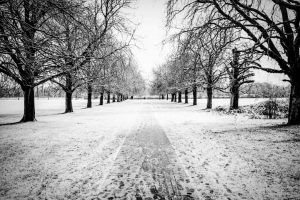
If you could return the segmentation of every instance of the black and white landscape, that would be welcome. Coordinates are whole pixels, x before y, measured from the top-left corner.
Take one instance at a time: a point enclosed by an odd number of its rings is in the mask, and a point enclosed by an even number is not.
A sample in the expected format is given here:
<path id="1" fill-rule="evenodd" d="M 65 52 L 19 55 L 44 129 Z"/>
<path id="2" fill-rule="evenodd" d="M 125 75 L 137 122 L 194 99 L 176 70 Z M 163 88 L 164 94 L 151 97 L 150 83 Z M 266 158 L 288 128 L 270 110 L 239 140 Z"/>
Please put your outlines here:
<path id="1" fill-rule="evenodd" d="M 300 199 L 300 2 L 296 0 L 164 0 L 0 0 L 0 199 L 100 199 L 145 200 L 158 199 L 162 200 L 267 199 Z"/>

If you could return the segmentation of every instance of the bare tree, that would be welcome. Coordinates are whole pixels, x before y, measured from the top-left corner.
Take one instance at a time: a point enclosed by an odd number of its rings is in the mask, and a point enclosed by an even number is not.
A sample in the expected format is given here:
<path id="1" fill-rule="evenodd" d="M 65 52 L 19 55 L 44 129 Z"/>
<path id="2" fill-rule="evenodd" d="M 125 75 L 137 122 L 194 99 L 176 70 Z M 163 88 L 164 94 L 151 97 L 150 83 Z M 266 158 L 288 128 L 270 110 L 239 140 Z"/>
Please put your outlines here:
<path id="1" fill-rule="evenodd" d="M 23 122 L 35 120 L 34 91 L 34 87 L 62 74 L 62 72 L 56 73 L 52 70 L 60 67 L 60 63 L 56 63 L 56 58 L 52 54 L 51 50 L 55 44 L 52 39 L 59 36 L 55 35 L 54 36 L 47 34 L 47 25 L 53 22 L 53 16 L 63 13 L 67 15 L 72 15 L 73 10 L 80 5 L 81 1 L 73 1 L 73 2 L 65 0 L 60 1 L 52 0 L 45 1 L 33 0 L 12 0 L 1 2 L 0 6 L 1 10 L 0 17 L 0 56 L 0 72 L 3 73 L 12 78 L 20 85 L 24 93 L 24 112 L 22 120 Z"/>
<path id="2" fill-rule="evenodd" d="M 62 70 L 66 71 L 63 77 L 51 80 L 61 86 L 66 93 L 66 105 L 65 112 L 73 112 L 72 103 L 72 93 L 79 87 L 86 84 L 87 88 L 88 98 L 87 107 L 91 108 L 91 96 L 93 89 L 93 80 L 97 78 L 98 67 L 102 67 L 97 62 L 111 56 L 118 51 L 121 51 L 129 46 L 131 41 L 133 38 L 134 30 L 129 28 L 125 22 L 128 22 L 125 17 L 121 15 L 121 10 L 126 8 L 130 5 L 130 0 L 123 0 L 111 1 L 107 0 L 103 1 L 95 1 L 87 6 L 83 13 L 82 11 L 74 24 L 69 23 L 69 19 L 64 19 L 60 25 L 65 35 L 65 40 L 60 39 L 57 41 L 60 46 L 59 52 L 61 52 L 65 68 Z M 123 38 L 127 36 L 122 43 L 116 40 L 116 34 L 123 34 Z M 71 71 L 69 69 L 75 68 L 75 70 Z"/>
<path id="3" fill-rule="evenodd" d="M 202 21 L 202 24 L 193 28 L 199 28 L 208 24 L 213 24 L 223 29 L 234 29 L 241 32 L 242 39 L 247 41 L 252 44 L 251 48 L 243 49 L 246 52 L 265 55 L 275 60 L 278 64 L 280 68 L 279 70 L 260 67 L 260 69 L 270 72 L 277 73 L 283 73 L 287 75 L 291 84 L 291 88 L 288 124 L 300 124 L 300 53 L 300 6 L 300 2 L 295 0 L 242 0 L 200 0 L 187 3 L 183 5 L 177 0 L 168 0 L 168 18 L 170 23 L 179 13 L 186 12 L 192 21 Z M 202 13 L 206 13 L 205 20 Z"/>
<path id="4" fill-rule="evenodd" d="M 160 67 L 154 70 L 153 69 L 154 79 L 151 85 L 151 94 L 156 94 L 161 96 L 168 93 L 167 80 L 168 73 L 167 75 L 166 70 L 166 68 Z"/>
<path id="5" fill-rule="evenodd" d="M 223 56 L 229 46 L 233 42 L 230 33 L 225 30 L 223 31 L 216 31 L 209 29 L 203 29 L 205 30 L 196 31 L 195 33 L 191 32 L 188 33 L 188 38 L 186 41 L 186 49 L 192 52 L 192 58 L 194 61 L 193 68 L 191 69 L 194 73 L 195 77 L 194 80 L 198 80 L 197 84 L 206 89 L 207 95 L 207 104 L 206 108 L 208 109 L 212 108 L 213 89 L 217 89 L 222 90 L 219 83 L 224 79 L 226 74 L 223 66 L 226 61 Z"/>
<path id="6" fill-rule="evenodd" d="M 155 78 L 152 85 L 152 89 L 153 93 L 162 94 L 167 93 L 171 93 L 171 102 L 177 102 L 177 96 L 178 98 L 178 103 L 182 102 L 182 93 L 184 90 L 185 98 L 185 103 L 188 103 L 188 88 L 192 87 L 195 92 L 193 92 L 194 99 L 193 104 L 196 105 L 197 103 L 197 86 L 199 85 L 199 81 L 197 63 L 197 58 L 195 58 L 195 54 L 190 48 L 184 38 L 181 42 L 180 38 L 178 41 L 178 45 L 175 50 L 173 54 L 169 56 L 168 60 L 156 70 L 155 69 L 153 73 Z"/>
<path id="7" fill-rule="evenodd" d="M 251 68 L 250 64 L 252 64 L 254 60 L 247 58 L 247 57 L 241 60 L 240 57 L 240 53 L 235 47 L 232 51 L 233 56 L 233 60 L 226 66 L 226 70 L 228 74 L 230 82 L 229 90 L 231 95 L 230 102 L 230 109 L 238 109 L 239 105 L 239 91 L 241 86 L 245 84 L 255 82 L 249 78 L 254 77 L 254 73 L 251 72 Z"/>

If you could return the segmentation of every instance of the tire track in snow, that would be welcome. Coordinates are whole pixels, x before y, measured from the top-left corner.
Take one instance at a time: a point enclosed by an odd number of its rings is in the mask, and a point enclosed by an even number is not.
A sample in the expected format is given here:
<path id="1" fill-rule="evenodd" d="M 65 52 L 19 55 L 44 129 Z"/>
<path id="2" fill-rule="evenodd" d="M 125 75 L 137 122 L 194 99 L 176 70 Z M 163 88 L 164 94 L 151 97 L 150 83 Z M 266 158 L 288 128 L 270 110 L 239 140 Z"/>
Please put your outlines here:
<path id="1" fill-rule="evenodd" d="M 101 190 L 95 199 L 135 199 L 139 200 L 146 199 L 168 199 L 172 200 L 181 199 L 200 199 L 195 196 L 193 187 L 188 176 L 180 163 L 170 142 L 166 135 L 155 119 L 152 113 L 154 111 L 147 106 L 140 115 L 137 125 L 132 134 L 128 135 L 127 136 L 117 156 L 113 166 L 107 176 Z"/>
<path id="2" fill-rule="evenodd" d="M 98 187 L 94 188 L 95 192 L 95 195 L 92 195 L 92 199 L 98 199 L 98 195 L 99 191 L 102 191 L 105 180 L 106 181 L 109 174 L 115 163 L 121 149 L 126 139 L 126 135 L 128 135 L 133 130 L 135 122 L 137 118 L 137 114 L 140 112 L 140 108 L 139 106 L 134 109 L 133 109 L 131 114 L 134 114 L 130 121 L 127 124 L 125 128 L 124 126 L 121 132 L 120 129 L 118 129 L 111 134 L 114 135 L 119 135 L 119 137 L 120 141 L 117 141 L 119 144 L 115 151 L 114 152 L 111 156 L 110 161 L 111 159 L 110 163 L 103 172 L 103 174 L 100 178 Z M 120 136 L 125 136 L 121 138 L 120 137 Z"/>

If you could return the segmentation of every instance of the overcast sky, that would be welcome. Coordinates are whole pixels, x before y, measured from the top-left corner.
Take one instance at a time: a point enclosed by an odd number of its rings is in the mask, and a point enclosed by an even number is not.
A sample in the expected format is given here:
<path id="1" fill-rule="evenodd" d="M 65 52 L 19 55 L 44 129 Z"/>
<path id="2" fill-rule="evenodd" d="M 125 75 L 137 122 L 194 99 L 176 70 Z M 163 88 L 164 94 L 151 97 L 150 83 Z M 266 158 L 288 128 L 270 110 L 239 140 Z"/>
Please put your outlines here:
<path id="1" fill-rule="evenodd" d="M 137 44 L 140 48 L 133 48 L 133 52 L 134 56 L 145 79 L 150 80 L 152 79 L 152 70 L 156 67 L 164 62 L 167 57 L 167 55 L 171 52 L 171 48 L 165 47 L 162 45 L 162 41 L 166 38 L 166 30 L 165 26 L 166 16 L 166 0 L 136 0 L 136 4 L 134 5 L 134 9 L 130 10 L 130 14 L 128 17 L 135 23 L 139 24 L 136 34 L 137 40 L 138 38 Z M 277 84 L 283 84 L 282 79 L 285 78 L 281 75 L 276 75 L 260 71 L 256 71 L 255 81 L 260 82 L 269 82 Z M 262 63 L 263 65 L 276 68 L 276 63 L 267 60 Z"/>
<path id="2" fill-rule="evenodd" d="M 133 48 L 133 52 L 136 59 L 143 75 L 147 79 L 151 79 L 152 73 L 153 68 L 161 64 L 165 60 L 166 56 L 170 50 L 166 48 L 163 48 L 162 42 L 166 36 L 165 21 L 166 17 L 165 12 L 165 0 L 136 0 L 137 3 L 132 11 L 133 13 L 132 18 L 135 22 L 139 24 L 136 34 L 138 40 L 137 44 L 140 48 Z"/>

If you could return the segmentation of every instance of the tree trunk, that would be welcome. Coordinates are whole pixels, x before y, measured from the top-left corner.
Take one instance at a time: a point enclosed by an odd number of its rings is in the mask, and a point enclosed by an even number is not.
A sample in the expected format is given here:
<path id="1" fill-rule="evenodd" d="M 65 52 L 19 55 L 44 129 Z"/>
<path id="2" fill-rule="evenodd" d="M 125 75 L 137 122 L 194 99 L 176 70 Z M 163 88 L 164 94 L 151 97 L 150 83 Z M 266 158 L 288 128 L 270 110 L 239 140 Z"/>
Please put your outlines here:
<path id="1" fill-rule="evenodd" d="M 99 105 L 103 105 L 103 103 L 104 93 L 102 91 L 100 94 L 100 100 Z"/>
<path id="2" fill-rule="evenodd" d="M 195 84 L 193 87 L 193 105 L 197 105 L 197 87 Z"/>
<path id="3" fill-rule="evenodd" d="M 23 87 L 24 99 L 24 111 L 23 116 L 21 120 L 21 122 L 35 121 L 35 111 L 34 88 L 32 87 Z"/>
<path id="4" fill-rule="evenodd" d="M 107 95 L 107 104 L 110 104 L 110 92 L 108 90 Z"/>
<path id="5" fill-rule="evenodd" d="M 239 90 L 238 86 L 233 86 L 230 90 L 231 95 L 230 102 L 230 110 L 237 109 L 238 109 L 239 105 Z"/>
<path id="6" fill-rule="evenodd" d="M 115 102 L 116 98 L 114 93 L 113 96 L 113 102 Z"/>
<path id="7" fill-rule="evenodd" d="M 207 104 L 206 108 L 209 109 L 213 108 L 212 107 L 212 101 L 213 91 L 212 87 L 208 87 L 207 90 Z"/>
<path id="8" fill-rule="evenodd" d="M 292 125 L 296 125 L 300 124 L 300 79 L 298 78 L 293 78 L 295 79 L 291 79 L 291 89 L 290 98 L 289 111 L 288 120 L 288 124 Z M 299 73 L 298 72 L 295 76 L 299 75 Z"/>
<path id="9" fill-rule="evenodd" d="M 73 112 L 72 101 L 72 91 L 68 92 L 70 91 L 66 91 L 65 96 L 65 113 Z"/>
<path id="10" fill-rule="evenodd" d="M 165 98 L 163 94 L 162 97 L 163 101 Z"/>
<path id="11" fill-rule="evenodd" d="M 89 82 L 88 84 L 88 89 L 87 87 L 88 92 L 87 107 L 87 108 L 91 108 L 92 106 L 92 86 Z"/>
<path id="12" fill-rule="evenodd" d="M 174 102 L 177 102 L 177 93 L 174 93 Z"/>
<path id="13" fill-rule="evenodd" d="M 65 113 L 73 112 L 72 101 L 72 92 L 73 94 L 72 85 L 72 77 L 70 73 L 68 73 L 65 75 L 66 81 L 66 83 L 64 91 L 65 91 Z"/>
<path id="14" fill-rule="evenodd" d="M 180 90 L 178 93 L 178 103 L 181 103 L 182 101 L 182 94 Z"/>
<path id="15" fill-rule="evenodd" d="M 235 48 L 232 50 L 233 54 L 233 62 L 232 69 L 233 67 L 231 74 L 232 72 L 231 81 L 231 86 L 230 91 L 231 95 L 230 102 L 230 110 L 237 109 L 238 109 L 239 105 L 238 106 L 239 100 L 239 84 L 238 86 L 239 81 L 238 79 L 240 74 L 239 65 L 239 54 L 236 48 Z"/>
<path id="16" fill-rule="evenodd" d="M 187 105 L 188 101 L 188 89 L 185 89 L 185 102 Z"/>
<path id="17" fill-rule="evenodd" d="M 167 93 L 166 100 L 170 99 L 169 98 L 168 94 Z"/>
<path id="18" fill-rule="evenodd" d="M 175 101 L 174 100 L 174 94 L 171 94 L 171 102 Z"/>

